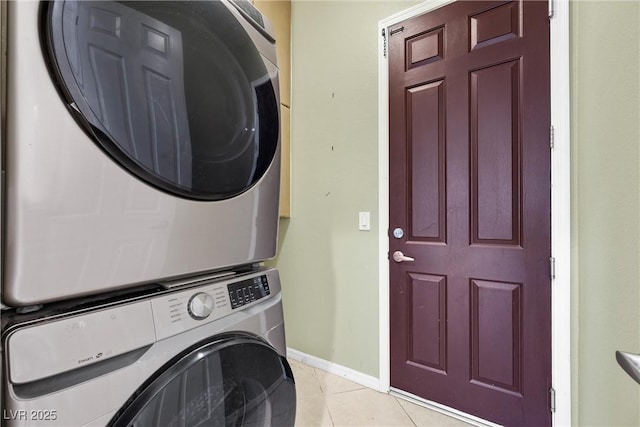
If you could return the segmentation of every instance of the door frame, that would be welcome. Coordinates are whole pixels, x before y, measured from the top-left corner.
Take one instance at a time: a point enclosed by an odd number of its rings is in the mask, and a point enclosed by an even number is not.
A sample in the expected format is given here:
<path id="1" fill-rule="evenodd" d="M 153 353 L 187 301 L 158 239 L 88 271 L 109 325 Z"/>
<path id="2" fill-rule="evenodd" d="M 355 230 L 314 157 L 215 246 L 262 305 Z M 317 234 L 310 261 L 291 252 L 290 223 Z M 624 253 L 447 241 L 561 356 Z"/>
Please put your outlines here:
<path id="1" fill-rule="evenodd" d="M 551 121 L 553 129 L 551 156 L 551 250 L 556 262 L 552 279 L 552 379 L 555 392 L 555 411 L 552 415 L 553 425 L 571 425 L 571 209 L 570 108 L 569 21 L 569 0 L 550 0 L 550 15 Z M 382 392 L 390 392 L 390 308 L 388 251 L 389 201 L 389 154 L 388 61 L 385 55 L 385 37 L 379 37 L 378 62 L 378 110 L 379 136 L 378 147 L 379 169 L 378 173 L 379 267 L 379 387 Z M 455 0 L 427 0 L 422 3 L 379 21 L 377 35 L 382 35 L 382 30 L 407 19 L 429 12 L 453 2 Z M 448 410 L 439 405 L 440 410 Z"/>

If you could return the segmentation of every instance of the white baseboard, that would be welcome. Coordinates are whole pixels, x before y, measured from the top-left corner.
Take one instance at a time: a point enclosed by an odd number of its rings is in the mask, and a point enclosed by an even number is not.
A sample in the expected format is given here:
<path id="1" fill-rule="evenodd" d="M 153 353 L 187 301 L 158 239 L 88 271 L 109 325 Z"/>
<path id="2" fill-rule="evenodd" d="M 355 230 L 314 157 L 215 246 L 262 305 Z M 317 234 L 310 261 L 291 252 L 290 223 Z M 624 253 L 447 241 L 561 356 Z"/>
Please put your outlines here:
<path id="1" fill-rule="evenodd" d="M 388 389 L 382 390 L 380 387 L 380 380 L 376 377 L 365 374 L 360 372 L 308 354 L 302 352 L 291 348 L 287 348 L 287 357 L 313 367 L 341 377 L 361 385 L 384 393 L 388 393 Z"/>

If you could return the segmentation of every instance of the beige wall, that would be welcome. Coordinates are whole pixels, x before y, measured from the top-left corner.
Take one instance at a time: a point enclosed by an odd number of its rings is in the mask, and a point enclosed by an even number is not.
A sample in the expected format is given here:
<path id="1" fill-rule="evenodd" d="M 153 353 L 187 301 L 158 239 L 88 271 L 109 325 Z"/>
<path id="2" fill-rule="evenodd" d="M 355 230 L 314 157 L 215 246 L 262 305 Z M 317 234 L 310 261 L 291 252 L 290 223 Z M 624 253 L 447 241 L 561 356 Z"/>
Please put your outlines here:
<path id="1" fill-rule="evenodd" d="M 280 237 L 283 241 L 276 264 L 280 269 L 283 282 L 288 346 L 373 376 L 378 376 L 378 326 L 377 155 L 378 136 L 377 129 L 377 21 L 416 3 L 407 2 L 293 1 L 292 6 L 292 200 L 291 219 L 281 220 Z M 358 211 L 372 211 L 372 229 L 368 232 L 358 231 Z"/>
<path id="2" fill-rule="evenodd" d="M 573 198 L 572 216 L 573 230 L 573 311 L 572 337 L 573 345 L 573 416 L 575 425 L 640 425 L 640 386 L 632 381 L 617 365 L 614 355 L 616 349 L 640 353 L 640 235 L 639 174 L 640 162 L 639 39 L 640 11 L 638 2 L 580 2 L 571 3 L 572 120 Z"/>
<path id="3" fill-rule="evenodd" d="M 281 221 L 280 252 L 276 262 L 283 279 L 288 346 L 376 377 L 378 373 L 377 115 L 377 21 L 409 6 L 411 2 L 294 1 L 292 5 L 292 218 Z M 640 425 L 639 387 L 615 365 L 615 348 L 640 353 L 640 219 L 639 80 L 638 1 L 619 4 L 588 2 L 571 5 L 572 67 L 572 202 L 573 298 L 572 305 L 573 415 L 575 425 Z M 357 230 L 358 211 L 372 211 L 372 230 L 366 233 Z"/>

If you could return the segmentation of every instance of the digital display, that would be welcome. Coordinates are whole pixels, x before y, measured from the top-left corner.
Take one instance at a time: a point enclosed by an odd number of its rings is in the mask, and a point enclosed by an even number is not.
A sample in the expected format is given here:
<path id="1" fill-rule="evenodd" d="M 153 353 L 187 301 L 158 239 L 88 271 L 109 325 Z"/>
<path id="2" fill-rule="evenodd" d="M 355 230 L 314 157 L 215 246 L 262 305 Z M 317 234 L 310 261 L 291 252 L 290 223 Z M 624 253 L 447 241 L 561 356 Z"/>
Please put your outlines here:
<path id="1" fill-rule="evenodd" d="M 257 277 L 227 285 L 232 309 L 236 309 L 237 308 L 258 300 L 270 294 L 270 292 L 267 275 Z"/>

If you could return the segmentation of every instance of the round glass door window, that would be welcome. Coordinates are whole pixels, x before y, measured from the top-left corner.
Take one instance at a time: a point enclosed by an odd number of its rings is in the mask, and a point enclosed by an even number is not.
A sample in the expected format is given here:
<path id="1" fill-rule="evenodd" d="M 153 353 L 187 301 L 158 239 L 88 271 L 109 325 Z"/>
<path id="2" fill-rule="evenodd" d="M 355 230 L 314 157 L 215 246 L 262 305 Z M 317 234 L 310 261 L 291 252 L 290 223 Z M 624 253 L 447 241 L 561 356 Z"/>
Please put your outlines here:
<path id="1" fill-rule="evenodd" d="M 230 334 L 221 336 L 208 343 L 200 343 L 182 353 L 164 366 L 135 393 L 108 424 L 113 427 L 173 426 L 177 427 L 202 426 L 278 426 L 285 427 L 294 425 L 296 409 L 296 395 L 293 377 L 286 359 L 278 355 L 274 349 L 262 341 L 244 334 Z"/>
<path id="2" fill-rule="evenodd" d="M 204 200 L 220 200 L 240 194 L 256 183 L 266 172 L 275 155 L 279 137 L 279 107 L 273 84 L 278 75 L 275 68 L 270 72 L 251 38 L 231 12 L 222 3 L 213 1 L 180 2 L 164 1 L 117 2 L 107 1 L 58 1 L 45 4 L 45 48 L 54 77 L 58 80 L 60 91 L 75 117 L 100 147 L 133 174 L 162 190 L 188 198 Z"/>

